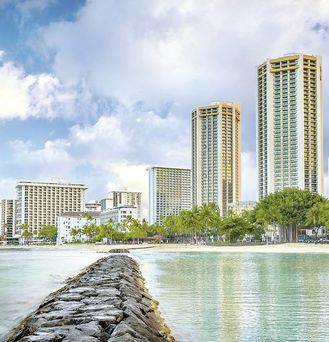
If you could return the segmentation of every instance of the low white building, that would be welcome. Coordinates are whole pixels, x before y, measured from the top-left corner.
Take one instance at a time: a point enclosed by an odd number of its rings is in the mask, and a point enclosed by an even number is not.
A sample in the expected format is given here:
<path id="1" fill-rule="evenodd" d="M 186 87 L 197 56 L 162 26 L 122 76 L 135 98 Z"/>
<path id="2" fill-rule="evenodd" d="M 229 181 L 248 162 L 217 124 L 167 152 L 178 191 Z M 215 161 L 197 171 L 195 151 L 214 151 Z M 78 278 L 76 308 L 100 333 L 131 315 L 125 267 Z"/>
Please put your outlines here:
<path id="1" fill-rule="evenodd" d="M 80 234 L 74 237 L 72 234 L 72 229 L 81 230 L 87 224 L 93 224 L 100 225 L 100 212 L 96 212 L 92 211 L 93 212 L 68 212 L 61 215 L 57 217 L 57 244 L 69 243 L 73 242 L 77 240 L 82 241 L 87 241 L 88 239 L 86 235 Z M 89 213 L 94 219 L 88 221 L 84 214 Z"/>
<path id="2" fill-rule="evenodd" d="M 249 211 L 254 209 L 257 203 L 258 202 L 252 201 L 238 201 L 234 202 L 228 203 L 227 207 L 229 211 L 230 211 L 234 214 L 241 214 L 245 211 Z"/>
<path id="3" fill-rule="evenodd" d="M 123 222 L 126 218 L 130 216 L 131 217 L 138 220 L 139 218 L 139 213 L 137 207 L 131 206 L 118 206 L 120 207 L 116 207 L 108 209 L 102 212 L 101 211 L 100 219 L 100 223 L 102 224 L 106 224 L 111 220 L 111 218 L 114 223 L 119 223 Z"/>

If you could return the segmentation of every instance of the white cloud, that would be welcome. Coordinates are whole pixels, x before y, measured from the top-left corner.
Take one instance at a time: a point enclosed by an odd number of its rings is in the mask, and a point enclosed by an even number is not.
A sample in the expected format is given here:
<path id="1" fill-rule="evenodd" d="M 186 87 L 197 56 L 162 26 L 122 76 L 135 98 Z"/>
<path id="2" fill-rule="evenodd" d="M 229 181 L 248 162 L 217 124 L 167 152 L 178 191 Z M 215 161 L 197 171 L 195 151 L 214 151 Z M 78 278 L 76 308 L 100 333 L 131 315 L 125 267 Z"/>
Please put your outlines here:
<path id="1" fill-rule="evenodd" d="M 62 82 L 82 82 L 95 95 L 102 97 L 110 97 L 130 108 L 136 102 L 152 109 L 155 115 L 162 116 L 161 112 L 164 104 L 171 104 L 170 112 L 180 123 L 179 127 L 189 127 L 190 113 L 193 107 L 216 100 L 239 101 L 242 109 L 243 151 L 255 151 L 255 122 L 256 77 L 255 66 L 267 58 L 281 55 L 292 51 L 319 54 L 323 56 L 324 60 L 329 58 L 328 42 L 329 2 L 325 0 L 315 0 L 310 6 L 310 0 L 270 1 L 252 0 L 247 2 L 235 0 L 228 2 L 213 0 L 202 2 L 196 0 L 174 1 L 152 1 L 142 0 L 138 2 L 106 0 L 89 0 L 78 14 L 76 21 L 54 23 L 43 29 L 42 36 L 45 47 L 53 56 L 53 71 Z M 329 84 L 329 66 L 324 62 L 324 82 Z"/>
<path id="2" fill-rule="evenodd" d="M 12 174 L 18 173 L 20 180 L 50 180 L 53 178 L 67 178 L 67 176 L 71 176 L 78 165 L 78 159 L 76 160 L 67 150 L 69 149 L 70 145 L 69 141 L 62 140 L 46 141 L 42 148 L 35 148 L 32 143 L 28 141 L 26 142 L 19 140 L 11 142 L 12 154 L 12 158 L 11 162 Z"/>
<path id="3" fill-rule="evenodd" d="M 43 47 L 53 59 L 53 74 L 27 75 L 22 69 L 9 62 L 0 65 L 0 93 L 6 95 L 0 98 L 0 118 L 26 117 L 30 116 L 52 118 L 57 116 L 78 119 L 80 123 L 73 126 L 65 140 L 46 143 L 41 149 L 23 145 L 15 153 L 15 165 L 28 165 L 39 177 L 56 172 L 63 173 L 65 178 L 79 177 L 88 184 L 93 197 L 107 191 L 109 186 L 124 186 L 124 180 L 132 177 L 132 185 L 137 184 L 144 166 L 150 164 L 190 167 L 190 114 L 193 107 L 217 100 L 240 101 L 242 110 L 242 186 L 244 199 L 255 199 L 257 186 L 255 159 L 255 133 L 256 65 L 268 57 L 277 56 L 292 51 L 319 54 L 324 58 L 324 84 L 329 83 L 328 44 L 329 4 L 327 0 L 305 0 L 243 1 L 233 0 L 229 2 L 210 0 L 202 3 L 197 0 L 139 1 L 89 0 L 78 14 L 76 21 L 52 23 L 40 31 Z M 46 172 L 39 174 L 38 167 L 43 168 L 38 159 L 44 163 Z M 119 172 L 123 173 L 124 179 L 120 178 Z M 15 100 L 6 103 L 6 98 Z"/>
<path id="4" fill-rule="evenodd" d="M 325 1 L 314 1 L 310 7 L 310 0 L 276 1 L 213 1 L 201 2 L 197 0 L 158 2 L 142 1 L 135 3 L 126 1 L 90 0 L 80 12 L 76 22 L 66 22 L 54 23 L 44 30 L 44 42 L 54 53 L 54 71 L 63 80 L 78 81 L 82 76 L 95 92 L 124 99 L 150 101 L 168 99 L 191 101 L 191 95 L 196 100 L 227 96 L 234 99 L 250 95 L 250 84 L 255 78 L 254 66 L 267 57 L 289 52 L 294 49 L 317 53 L 328 53 L 322 40 L 312 28 L 319 21 L 328 22 L 329 4 Z M 240 85 L 249 85 L 247 89 Z M 299 27 L 292 31 L 291 27 Z"/>
<path id="5" fill-rule="evenodd" d="M 26 74 L 22 68 L 9 61 L 5 61 L 0 67 L 0 119 L 6 119 L 19 118 L 24 119 L 31 117 L 51 118 L 61 116 L 67 116 L 71 114 L 72 118 L 75 114 L 69 111 L 74 108 L 74 104 L 77 96 L 76 90 L 71 87 L 62 85 L 57 78 L 50 74 Z M 0 57 L 2 58 L 4 54 L 2 50 Z"/>
<path id="6" fill-rule="evenodd" d="M 10 63 L 5 63 L 0 69 L 0 91 L 1 95 L 0 100 L 0 117 L 12 118 L 19 116 L 23 118 L 27 116 L 29 101 L 28 95 L 26 89 L 27 80 L 22 75 L 22 71 Z"/>
<path id="7" fill-rule="evenodd" d="M 85 157 L 99 167 L 102 168 L 106 163 L 128 161 L 132 163 L 154 163 L 166 165 L 185 166 L 190 166 L 189 143 L 189 127 L 184 127 L 181 120 L 169 113 L 164 119 L 157 115 L 152 111 L 141 108 L 129 107 L 120 105 L 111 116 L 100 116 L 94 125 L 74 126 L 71 130 L 70 140 L 75 151 L 80 154 L 81 158 Z"/>
<path id="8" fill-rule="evenodd" d="M 0 189 L 1 199 L 12 199 L 16 198 L 16 187 L 17 179 L 9 177 L 1 177 L 0 182 Z"/>

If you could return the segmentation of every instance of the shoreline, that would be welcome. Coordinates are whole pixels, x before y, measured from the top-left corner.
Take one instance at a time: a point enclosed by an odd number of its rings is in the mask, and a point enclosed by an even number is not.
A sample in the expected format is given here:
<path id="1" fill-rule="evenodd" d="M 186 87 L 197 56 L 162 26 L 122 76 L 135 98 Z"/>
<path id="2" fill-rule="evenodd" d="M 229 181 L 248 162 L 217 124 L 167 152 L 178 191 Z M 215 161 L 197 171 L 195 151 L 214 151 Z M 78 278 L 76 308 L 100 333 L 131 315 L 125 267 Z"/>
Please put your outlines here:
<path id="1" fill-rule="evenodd" d="M 295 243 L 283 243 L 285 244 L 263 245 L 248 245 L 226 246 L 190 245 L 192 244 L 137 244 L 133 245 L 121 244 L 109 245 L 87 244 L 75 244 L 53 245 L 44 245 L 4 246 L 0 246 L 0 250 L 25 250 L 36 249 L 67 250 L 86 252 L 107 253 L 113 249 L 121 249 L 133 251 L 134 253 L 138 253 L 139 251 L 162 252 L 195 252 L 242 253 L 312 253 L 329 254 L 329 244 L 317 244 Z"/>

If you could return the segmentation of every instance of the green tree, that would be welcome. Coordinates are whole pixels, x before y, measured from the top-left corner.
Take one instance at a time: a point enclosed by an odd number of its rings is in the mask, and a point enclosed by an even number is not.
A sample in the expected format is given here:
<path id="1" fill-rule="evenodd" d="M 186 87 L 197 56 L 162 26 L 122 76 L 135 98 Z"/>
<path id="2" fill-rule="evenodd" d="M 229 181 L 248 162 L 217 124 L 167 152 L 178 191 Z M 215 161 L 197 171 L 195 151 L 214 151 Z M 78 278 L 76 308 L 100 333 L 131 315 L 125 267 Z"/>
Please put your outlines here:
<path id="1" fill-rule="evenodd" d="M 98 226 L 95 224 L 91 224 L 86 223 L 82 229 L 82 233 L 88 237 L 88 241 L 92 241 L 92 242 L 96 240 L 96 237 L 99 237 L 99 226 Z"/>
<path id="2" fill-rule="evenodd" d="M 74 241 L 78 240 L 77 239 L 78 236 L 81 239 L 82 230 L 81 229 L 73 228 L 71 230 L 71 234 L 73 238 Z"/>
<path id="3" fill-rule="evenodd" d="M 170 215 L 162 219 L 163 224 L 161 225 L 157 225 L 156 228 L 158 233 L 161 232 L 167 239 L 171 237 L 173 238 L 174 237 L 181 234 L 180 224 L 178 216 Z"/>
<path id="4" fill-rule="evenodd" d="M 220 214 L 220 210 L 217 204 L 213 203 L 205 203 L 200 207 L 199 211 L 199 215 L 201 230 L 201 232 L 206 239 L 209 239 L 211 235 L 212 236 L 218 235 L 218 232 L 220 227 L 221 219 Z"/>
<path id="5" fill-rule="evenodd" d="M 202 230 L 202 225 L 200 212 L 200 208 L 196 206 L 193 206 L 191 210 L 182 210 L 180 213 L 178 220 L 177 228 L 179 232 L 183 235 L 189 235 L 194 243 L 198 243 L 198 238 L 201 234 Z"/>
<path id="6" fill-rule="evenodd" d="M 140 239 L 146 238 L 147 236 L 147 231 L 146 226 L 141 223 L 136 219 L 129 216 L 124 222 L 124 226 L 126 227 L 127 235 L 128 238 L 133 240 L 133 244 L 134 243 L 136 238 L 137 240 L 138 245 L 140 243 Z"/>
<path id="7" fill-rule="evenodd" d="M 90 213 L 86 212 L 83 214 L 83 219 L 84 217 L 87 221 L 91 222 L 95 219 L 94 218 Z"/>
<path id="8" fill-rule="evenodd" d="M 260 221 L 260 217 L 263 217 L 264 223 L 270 224 L 274 222 L 282 227 L 280 234 L 281 239 L 285 242 L 297 241 L 298 229 L 305 227 L 307 218 L 306 215 L 308 210 L 315 204 L 321 202 L 326 202 L 325 198 L 318 194 L 309 192 L 310 191 L 293 188 L 286 188 L 282 190 L 266 196 L 258 203 L 255 209 L 256 216 Z"/>
<path id="9" fill-rule="evenodd" d="M 43 238 L 47 240 L 54 241 L 56 240 L 57 234 L 57 228 L 53 225 L 42 225 L 42 226 L 38 234 L 39 239 L 40 238 Z"/>
<path id="10" fill-rule="evenodd" d="M 108 245 L 108 243 L 112 244 L 116 237 L 117 236 L 117 232 L 115 228 L 115 225 L 112 219 L 111 218 L 107 224 L 105 224 L 101 225 L 99 229 L 99 240 L 106 239 L 107 243 Z"/>
<path id="11" fill-rule="evenodd" d="M 23 224 L 22 223 L 20 227 L 21 231 L 21 235 L 23 239 L 22 243 L 25 244 L 28 240 L 32 238 L 33 235 L 32 232 L 29 231 L 29 225 L 26 223 Z"/>
<path id="12" fill-rule="evenodd" d="M 239 239 L 243 239 L 246 234 L 256 234 L 257 232 L 254 225 L 251 223 L 247 214 L 242 214 L 240 215 L 234 214 L 223 218 L 221 222 L 221 227 L 220 229 L 222 234 L 225 235 L 225 240 L 228 240 L 230 242 L 235 242 Z"/>
<path id="13" fill-rule="evenodd" d="M 318 236 L 318 232 L 321 227 L 328 226 L 329 224 L 329 202 L 327 201 L 325 202 L 319 202 L 315 204 L 310 208 L 308 210 L 306 214 L 306 226 L 310 227 L 314 230 L 315 234 L 315 239 L 317 242 Z"/>

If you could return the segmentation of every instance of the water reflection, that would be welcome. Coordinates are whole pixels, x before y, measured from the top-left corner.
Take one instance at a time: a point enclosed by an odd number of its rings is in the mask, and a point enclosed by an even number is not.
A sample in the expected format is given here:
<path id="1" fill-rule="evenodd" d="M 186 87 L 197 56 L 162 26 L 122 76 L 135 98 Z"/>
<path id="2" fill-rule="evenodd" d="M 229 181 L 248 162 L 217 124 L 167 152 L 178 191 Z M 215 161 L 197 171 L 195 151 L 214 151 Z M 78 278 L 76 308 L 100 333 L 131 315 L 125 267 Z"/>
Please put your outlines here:
<path id="1" fill-rule="evenodd" d="M 4 341 L 4 337 L 13 326 L 30 312 L 36 308 L 43 298 L 56 289 L 62 286 L 66 278 L 77 273 L 84 267 L 90 264 L 104 255 L 95 253 L 76 250 L 71 251 L 47 249 L 32 249 L 0 249 L 0 341 Z"/>
<path id="2" fill-rule="evenodd" d="M 329 304 L 326 298 L 329 288 L 329 256 L 312 254 L 210 253 L 157 253 L 140 251 L 133 254 L 141 263 L 143 272 L 147 280 L 147 285 L 152 293 L 160 302 L 160 309 L 172 329 L 175 336 L 181 341 L 289 341 L 325 341 L 329 335 L 329 326 L 327 320 L 329 313 Z"/>

